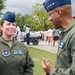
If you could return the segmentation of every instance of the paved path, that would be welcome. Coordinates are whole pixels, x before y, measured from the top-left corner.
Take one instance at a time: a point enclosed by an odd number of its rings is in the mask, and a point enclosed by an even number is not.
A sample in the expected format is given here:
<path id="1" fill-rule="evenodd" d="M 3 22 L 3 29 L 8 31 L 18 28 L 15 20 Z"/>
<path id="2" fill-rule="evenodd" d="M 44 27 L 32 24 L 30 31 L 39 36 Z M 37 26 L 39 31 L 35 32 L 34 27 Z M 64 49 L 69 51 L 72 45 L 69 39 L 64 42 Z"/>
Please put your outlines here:
<path id="1" fill-rule="evenodd" d="M 46 43 L 48 42 L 42 41 L 40 41 L 38 45 L 32 45 L 32 43 L 29 45 L 32 47 L 44 50 L 54 53 L 57 53 L 58 45 L 58 43 L 55 44 L 55 46 L 51 46 L 53 45 Z M 26 43 L 25 42 L 25 44 L 26 44 Z"/>

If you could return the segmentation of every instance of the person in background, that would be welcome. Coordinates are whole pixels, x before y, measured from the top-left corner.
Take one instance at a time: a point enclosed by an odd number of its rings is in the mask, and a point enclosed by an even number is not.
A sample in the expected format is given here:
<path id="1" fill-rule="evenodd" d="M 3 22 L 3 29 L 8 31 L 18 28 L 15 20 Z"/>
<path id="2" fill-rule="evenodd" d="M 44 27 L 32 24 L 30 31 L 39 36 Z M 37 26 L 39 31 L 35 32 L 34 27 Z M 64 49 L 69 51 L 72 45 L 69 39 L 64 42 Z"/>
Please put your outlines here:
<path id="1" fill-rule="evenodd" d="M 53 31 L 53 46 L 55 46 L 55 45 L 56 40 L 59 44 L 59 30 L 54 28 Z"/>
<path id="2" fill-rule="evenodd" d="M 71 0 L 46 0 L 43 4 L 45 8 L 48 13 L 48 20 L 51 22 L 55 29 L 59 29 L 61 28 L 60 38 L 60 42 L 58 48 L 56 62 L 54 67 L 52 67 L 49 61 L 44 59 L 42 61 L 42 67 L 44 71 L 44 75 L 75 75 L 75 19 L 73 19 L 72 15 Z"/>
<path id="3" fill-rule="evenodd" d="M 30 45 L 30 30 L 29 26 L 26 26 L 25 31 L 26 33 L 26 37 L 27 45 Z"/>
<path id="4" fill-rule="evenodd" d="M 15 14 L 9 11 L 7 11 L 4 15 L 1 22 L 1 27 L 2 25 L 1 29 L 3 32 L 2 36 L 0 38 L 0 75 L 33 75 L 33 69 L 34 65 L 33 61 L 28 52 L 28 50 L 24 44 L 16 40 L 13 35 L 14 35 L 14 33 L 16 30 L 16 23 Z"/>
<path id="5" fill-rule="evenodd" d="M 43 33 L 42 31 L 41 36 L 42 41 L 44 41 L 44 31 Z"/>
<path id="6" fill-rule="evenodd" d="M 20 41 L 21 32 L 20 28 L 17 24 L 16 33 L 16 38 L 20 43 L 21 39 Z"/>
<path id="7" fill-rule="evenodd" d="M 48 41 L 48 45 L 50 42 L 52 46 L 53 37 L 52 34 L 53 30 L 51 29 L 50 28 L 47 32 Z"/>

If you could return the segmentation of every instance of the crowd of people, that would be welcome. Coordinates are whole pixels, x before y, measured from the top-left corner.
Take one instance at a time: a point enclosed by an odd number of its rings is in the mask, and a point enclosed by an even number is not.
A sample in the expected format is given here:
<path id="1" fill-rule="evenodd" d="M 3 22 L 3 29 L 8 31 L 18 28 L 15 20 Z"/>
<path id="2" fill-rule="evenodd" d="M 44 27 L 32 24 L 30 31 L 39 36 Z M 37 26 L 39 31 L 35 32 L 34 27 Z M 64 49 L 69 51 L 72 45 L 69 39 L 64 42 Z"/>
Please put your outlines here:
<path id="1" fill-rule="evenodd" d="M 50 30 L 41 32 L 41 37 L 42 41 L 44 41 L 48 42 L 49 45 L 51 42 L 51 45 L 55 46 L 55 42 L 59 43 L 60 38 L 59 37 L 60 30 L 58 29 L 48 29 Z"/>

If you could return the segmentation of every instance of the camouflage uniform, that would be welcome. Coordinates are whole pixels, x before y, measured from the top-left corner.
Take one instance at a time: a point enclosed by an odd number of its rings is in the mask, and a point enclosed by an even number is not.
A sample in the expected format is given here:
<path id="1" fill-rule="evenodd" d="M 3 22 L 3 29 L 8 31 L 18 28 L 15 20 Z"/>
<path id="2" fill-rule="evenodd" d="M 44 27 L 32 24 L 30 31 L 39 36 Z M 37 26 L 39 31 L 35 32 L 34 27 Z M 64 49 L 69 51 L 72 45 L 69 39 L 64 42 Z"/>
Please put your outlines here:
<path id="1" fill-rule="evenodd" d="M 27 50 L 27 49 L 24 44 L 23 44 L 19 42 L 14 39 L 13 38 L 11 49 L 9 46 L 5 41 L 3 37 L 1 37 L 0 40 L 0 75 L 33 75 L 33 69 L 32 69 L 34 66 L 34 64 Z"/>
<path id="2" fill-rule="evenodd" d="M 57 58 L 55 68 L 52 68 L 50 72 L 50 75 L 75 75 L 75 20 L 73 20 L 69 25 L 67 28 L 68 29 L 63 30 L 60 35 L 60 42 L 57 54 Z"/>

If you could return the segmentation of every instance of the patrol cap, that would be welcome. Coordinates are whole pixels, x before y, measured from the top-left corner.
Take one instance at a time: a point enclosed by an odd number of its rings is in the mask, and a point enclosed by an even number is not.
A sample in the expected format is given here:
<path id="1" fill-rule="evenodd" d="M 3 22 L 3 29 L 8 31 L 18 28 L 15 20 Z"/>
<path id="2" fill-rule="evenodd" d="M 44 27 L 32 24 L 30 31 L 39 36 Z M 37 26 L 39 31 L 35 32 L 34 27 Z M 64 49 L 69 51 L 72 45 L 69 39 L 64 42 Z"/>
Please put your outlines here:
<path id="1" fill-rule="evenodd" d="M 60 6 L 68 4 L 71 4 L 71 0 L 46 0 L 43 4 L 43 5 L 47 12 L 48 12 L 53 9 Z"/>
<path id="2" fill-rule="evenodd" d="M 13 12 L 14 13 L 7 11 L 4 15 L 2 19 L 3 20 L 5 20 L 11 22 L 15 22 L 16 21 L 15 17 L 15 13 Z"/>

